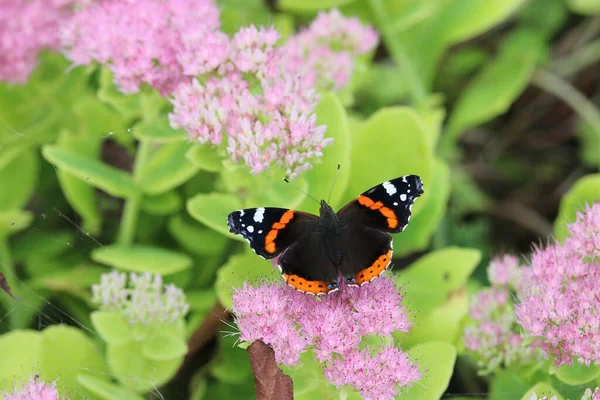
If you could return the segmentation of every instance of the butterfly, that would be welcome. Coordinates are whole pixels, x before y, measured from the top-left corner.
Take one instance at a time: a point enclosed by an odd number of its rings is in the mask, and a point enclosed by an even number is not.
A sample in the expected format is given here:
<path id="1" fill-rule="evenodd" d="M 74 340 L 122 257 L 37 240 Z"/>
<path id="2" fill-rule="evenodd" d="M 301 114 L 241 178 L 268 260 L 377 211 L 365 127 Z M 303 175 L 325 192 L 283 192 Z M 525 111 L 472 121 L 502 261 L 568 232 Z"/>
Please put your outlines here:
<path id="1" fill-rule="evenodd" d="M 336 213 L 325 200 L 321 200 L 319 216 L 308 213 L 282 208 L 265 207 L 244 209 L 230 213 L 227 220 L 230 232 L 241 235 L 258 255 L 266 259 L 274 259 L 288 285 L 302 292 L 315 295 L 324 295 L 340 289 L 340 275 L 348 286 L 360 286 L 375 279 L 390 266 L 393 252 L 391 233 L 401 232 L 407 227 L 415 200 L 423 194 L 423 184 L 419 176 L 409 175 L 384 182 L 369 189 L 347 204 Z"/>

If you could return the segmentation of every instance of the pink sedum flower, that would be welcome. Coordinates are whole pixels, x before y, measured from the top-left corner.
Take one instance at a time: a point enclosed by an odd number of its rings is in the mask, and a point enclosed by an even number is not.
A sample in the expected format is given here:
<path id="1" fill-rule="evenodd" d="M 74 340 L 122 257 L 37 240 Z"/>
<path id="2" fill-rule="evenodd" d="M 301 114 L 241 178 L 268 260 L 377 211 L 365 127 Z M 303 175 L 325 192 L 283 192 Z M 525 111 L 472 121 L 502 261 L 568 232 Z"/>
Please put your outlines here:
<path id="1" fill-rule="evenodd" d="M 488 268 L 488 275 L 493 287 L 484 289 L 473 296 L 469 310 L 469 314 L 472 320 L 472 324 L 465 328 L 463 337 L 465 346 L 484 374 L 488 373 L 502 366 L 509 366 L 515 364 L 522 365 L 543 358 L 536 341 L 526 345 L 520 328 L 516 321 L 511 289 L 515 287 L 519 275 L 519 265 L 518 258 L 512 255 L 505 255 L 492 260 Z"/>
<path id="2" fill-rule="evenodd" d="M 301 353 L 311 349 L 324 367 L 325 375 L 335 386 L 352 385 L 366 398 L 388 399 L 397 394 L 398 389 L 410 385 L 421 377 L 416 365 L 398 348 L 386 347 L 374 353 L 358 348 L 364 335 L 390 336 L 393 331 L 408 331 L 409 323 L 402 303 L 402 296 L 390 278 L 382 277 L 361 288 L 342 286 L 340 291 L 318 298 L 301 293 L 280 283 L 264 284 L 256 288 L 246 283 L 242 288 L 236 290 L 233 299 L 233 310 L 240 333 L 240 339 L 249 342 L 261 340 L 273 347 L 277 363 L 294 366 L 299 360 Z"/>
<path id="3" fill-rule="evenodd" d="M 529 267 L 523 269 L 523 277 L 518 294 L 521 302 L 516 309 L 517 320 L 530 335 L 541 337 L 541 347 L 547 355 L 552 357 L 557 365 L 570 364 L 576 359 L 581 363 L 588 365 L 593 361 L 600 362 L 600 275 L 597 241 L 600 230 L 600 203 L 595 205 L 578 214 L 576 222 L 569 225 L 570 237 L 565 240 L 564 244 L 555 243 L 535 250 Z"/>
<path id="4" fill-rule="evenodd" d="M 124 93 L 134 93 L 139 91 L 141 84 L 146 83 L 157 89 L 163 94 L 172 93 L 180 83 L 189 81 L 188 73 L 208 72 L 217 66 L 227 57 L 229 44 L 219 29 L 219 10 L 211 0 L 105 0 L 92 3 L 76 14 L 68 25 L 63 29 L 62 40 L 68 56 L 75 65 L 84 65 L 96 62 L 106 64 L 113 73 L 115 81 Z"/>
<path id="5" fill-rule="evenodd" d="M 59 395 L 56 386 L 56 381 L 48 385 L 37 376 L 32 376 L 27 384 L 20 384 L 19 387 L 15 386 L 13 394 L 0 392 L 1 397 L 5 400 L 59 400 Z"/>
<path id="6" fill-rule="evenodd" d="M 59 27 L 69 19 L 72 13 L 68 6 L 73 1 L 61 0 L 2 0 L 0 4 L 0 81 L 16 84 L 24 84 L 37 64 L 38 54 L 44 49 L 56 50 L 59 46 Z"/>

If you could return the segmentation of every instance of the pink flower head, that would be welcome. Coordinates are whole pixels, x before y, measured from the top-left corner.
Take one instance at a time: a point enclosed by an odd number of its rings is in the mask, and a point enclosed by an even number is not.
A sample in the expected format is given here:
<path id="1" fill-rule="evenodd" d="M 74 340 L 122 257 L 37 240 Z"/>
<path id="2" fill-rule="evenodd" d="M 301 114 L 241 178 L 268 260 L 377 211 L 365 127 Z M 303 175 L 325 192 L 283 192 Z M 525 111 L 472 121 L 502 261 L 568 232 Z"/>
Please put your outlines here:
<path id="1" fill-rule="evenodd" d="M 15 385 L 13 394 L 5 393 L 0 393 L 3 397 L 4 400 L 59 400 L 59 395 L 56 386 L 56 382 L 52 382 L 49 386 L 44 381 L 40 380 L 38 376 L 32 376 L 27 384 L 20 384 L 19 387 Z"/>
<path id="2" fill-rule="evenodd" d="M 333 359 L 324 369 L 324 376 L 339 388 L 345 385 L 349 385 L 355 387 L 365 399 L 376 400 L 392 399 L 399 394 L 399 388 L 410 386 L 421 378 L 421 374 L 418 368 L 405 353 L 395 347 L 387 346 L 374 355 L 367 349 L 354 351 Z"/>
<path id="3" fill-rule="evenodd" d="M 569 227 L 572 235 L 564 244 L 555 243 L 535 250 L 529 267 L 523 269 L 523 278 L 518 293 L 521 302 L 516 309 L 517 320 L 531 335 L 542 338 L 541 347 L 548 355 L 554 357 L 556 365 L 571 364 L 575 358 L 580 362 L 589 365 L 591 361 L 600 362 L 600 276 L 600 267 L 597 256 L 596 236 L 600 229 L 599 206 L 595 205 L 579 215 L 576 222 Z"/>
<path id="4" fill-rule="evenodd" d="M 341 290 L 321 298 L 312 297 L 279 283 L 254 287 L 247 284 L 235 291 L 233 298 L 233 310 L 240 333 L 241 340 L 248 341 L 261 340 L 273 347 L 277 362 L 286 365 L 296 365 L 301 353 L 310 348 L 314 351 L 318 360 L 324 364 L 325 376 L 336 386 L 350 384 L 370 399 L 391 398 L 397 388 L 409 385 L 421 377 L 417 368 L 401 350 L 392 347 L 386 348 L 376 354 L 360 350 L 359 345 L 363 336 L 372 334 L 389 337 L 392 331 L 407 331 L 410 325 L 405 314 L 405 308 L 401 306 L 402 296 L 389 278 L 382 277 L 371 283 L 359 288 L 342 285 Z M 371 381 L 376 377 L 374 386 Z M 378 371 L 376 376 L 372 371 Z"/>
<path id="5" fill-rule="evenodd" d="M 105 0 L 91 4 L 76 14 L 69 24 L 63 29 L 63 44 L 66 48 L 68 57 L 77 65 L 89 64 L 95 61 L 108 65 L 115 76 L 115 81 L 124 93 L 133 93 L 139 91 L 141 83 L 147 83 L 164 94 L 169 94 L 182 82 L 190 80 L 186 74 L 205 73 L 216 67 L 228 56 L 228 42 L 219 31 L 219 10 L 211 0 Z"/>
<path id="6" fill-rule="evenodd" d="M 596 387 L 594 391 L 593 391 L 589 388 L 586 389 L 583 396 L 582 396 L 581 400 L 600 400 L 600 388 Z"/>
<path id="7" fill-rule="evenodd" d="M 519 279 L 519 260 L 516 256 L 507 254 L 501 257 L 494 258 L 491 262 L 488 268 L 488 278 L 493 285 L 507 285 L 516 289 Z"/>
<path id="8" fill-rule="evenodd" d="M 587 205 L 585 212 L 577 212 L 576 221 L 568 226 L 570 236 L 567 240 L 567 245 L 572 247 L 575 252 L 584 256 L 600 258 L 600 203 L 596 203 L 592 206 Z"/>
<path id="9" fill-rule="evenodd" d="M 67 6 L 70 1 L 26 0 L 2 0 L 0 4 L 0 81 L 18 84 L 24 84 L 37 64 L 37 56 L 43 49 L 57 49 L 59 45 L 59 28 L 62 24 L 66 23 L 71 15 L 71 10 Z"/>

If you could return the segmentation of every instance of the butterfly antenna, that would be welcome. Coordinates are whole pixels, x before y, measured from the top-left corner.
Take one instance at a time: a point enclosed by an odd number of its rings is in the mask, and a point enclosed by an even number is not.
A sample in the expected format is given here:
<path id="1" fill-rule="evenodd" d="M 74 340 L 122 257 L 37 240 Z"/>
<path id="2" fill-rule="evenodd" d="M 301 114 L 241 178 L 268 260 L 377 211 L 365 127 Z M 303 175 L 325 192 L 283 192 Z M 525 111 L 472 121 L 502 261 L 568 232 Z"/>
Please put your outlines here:
<path id="1" fill-rule="evenodd" d="M 338 177 L 341 164 L 338 163 L 336 173 L 335 173 L 333 182 L 331 187 L 329 196 L 327 202 L 328 203 L 330 202 L 330 198 L 331 198 L 334 187 Z"/>
<path id="2" fill-rule="evenodd" d="M 301 189 L 296 185 L 292 182 L 290 182 L 287 178 L 283 178 L 283 180 L 287 183 L 291 185 L 297 190 L 305 195 L 309 198 L 320 204 L 320 202 L 310 195 Z"/>

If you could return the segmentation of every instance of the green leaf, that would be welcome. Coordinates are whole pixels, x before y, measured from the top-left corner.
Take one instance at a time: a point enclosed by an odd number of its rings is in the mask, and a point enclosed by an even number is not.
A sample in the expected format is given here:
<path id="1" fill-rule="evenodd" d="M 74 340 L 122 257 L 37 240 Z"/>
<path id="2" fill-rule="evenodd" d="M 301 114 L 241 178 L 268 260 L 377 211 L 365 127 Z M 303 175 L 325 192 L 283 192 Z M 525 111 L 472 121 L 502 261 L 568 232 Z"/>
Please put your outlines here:
<path id="1" fill-rule="evenodd" d="M 184 157 L 191 145 L 188 143 L 183 142 L 163 145 L 159 150 L 154 153 L 146 166 L 142 169 L 140 180 L 140 185 L 144 192 L 151 195 L 158 195 L 173 189 L 182 184 L 192 177 L 200 168 Z"/>
<path id="2" fill-rule="evenodd" d="M 121 313 L 108 311 L 96 311 L 91 313 L 91 320 L 95 329 L 104 341 L 111 344 L 121 344 L 126 343 L 131 340 L 131 328 L 126 318 Z"/>
<path id="3" fill-rule="evenodd" d="M 132 391 L 142 393 L 161 386 L 169 381 L 175 374 L 181 365 L 184 357 L 179 357 L 169 360 L 161 361 L 157 361 L 146 358 L 143 354 L 141 343 L 133 341 L 126 344 L 118 345 L 113 345 L 109 344 L 107 347 L 107 358 L 111 371 L 120 382 L 126 387 Z"/>
<path id="4" fill-rule="evenodd" d="M 463 287 L 481 259 L 481 252 L 475 249 L 452 247 L 449 247 L 426 254 L 398 274 L 397 282 L 401 285 L 406 285 L 405 303 L 410 308 L 423 313 L 428 313 L 437 307 L 443 305 L 451 293 Z"/>
<path id="5" fill-rule="evenodd" d="M 144 196 L 142 200 L 141 206 L 144 211 L 150 214 L 160 216 L 165 216 L 173 214 L 180 210 L 183 205 L 183 201 L 180 195 L 174 191 L 169 191 L 159 195 L 153 196 Z"/>
<path id="6" fill-rule="evenodd" d="M 181 142 L 187 138 L 186 132 L 182 130 L 172 128 L 167 115 L 165 114 L 150 122 L 141 122 L 135 125 L 132 130 L 133 135 L 136 139 L 149 141 L 153 143 L 164 143 Z"/>
<path id="7" fill-rule="evenodd" d="M 600 0 L 567 0 L 567 4 L 570 10 L 576 13 L 587 15 L 595 15 L 600 14 Z"/>
<path id="8" fill-rule="evenodd" d="M 323 157 L 319 163 L 314 165 L 313 169 L 301 174 L 308 182 L 310 194 L 318 200 L 327 200 L 336 174 L 338 174 L 334 189 L 329 203 L 334 209 L 338 207 L 348 184 L 351 170 L 350 157 L 350 132 L 345 110 L 338 97 L 333 94 L 328 93 L 323 95 L 316 109 L 317 124 L 328 126 L 324 137 L 333 138 L 333 143 L 323 150 Z M 298 209 L 309 209 L 314 206 L 314 202 L 309 198 L 305 198 Z M 337 163 L 341 164 L 341 170 L 337 171 Z"/>
<path id="9" fill-rule="evenodd" d="M 429 342 L 414 346 L 408 351 L 413 360 L 418 360 L 421 371 L 427 371 L 419 382 L 400 396 L 404 399 L 435 400 L 440 398 L 447 388 L 452 375 L 456 358 L 456 349 L 452 346 L 446 343 L 440 342 Z"/>
<path id="10" fill-rule="evenodd" d="M 252 374 L 249 360 L 248 353 L 235 345 L 236 338 L 231 336 L 227 337 L 221 337 L 219 343 L 219 354 L 215 362 L 211 368 L 211 374 L 222 382 L 233 384 L 240 384 L 247 380 Z"/>
<path id="11" fill-rule="evenodd" d="M 451 294 L 446 302 L 442 305 L 437 307 L 428 313 L 421 312 L 421 310 L 417 308 L 418 313 L 414 314 L 415 321 L 409 332 L 398 336 L 404 338 L 406 346 L 433 341 L 446 342 L 450 344 L 455 344 L 462 335 L 462 321 L 468 312 L 469 304 L 469 297 L 466 290 L 460 290 Z M 411 289 L 406 286 L 408 292 Z"/>
<path id="12" fill-rule="evenodd" d="M 223 167 L 223 157 L 219 153 L 219 148 L 207 143 L 208 144 L 196 144 L 191 147 L 185 155 L 187 159 L 199 167 L 200 169 L 211 172 L 219 172 Z"/>
<path id="13" fill-rule="evenodd" d="M 141 115 L 140 94 L 126 95 L 119 91 L 113 80 L 113 73 L 105 66 L 100 69 L 100 78 L 99 80 L 100 86 L 97 93 L 98 99 L 108 104 L 116 109 L 123 116 L 128 119 L 132 119 L 137 118 Z"/>
<path id="14" fill-rule="evenodd" d="M 436 159 L 431 184 L 424 188 L 425 194 L 416 202 L 423 201 L 422 212 L 412 217 L 404 232 L 393 236 L 394 244 L 394 255 L 405 255 L 417 251 L 425 250 L 429 245 L 431 237 L 436 231 L 445 214 L 450 191 L 450 170 L 446 163 L 439 159 Z"/>
<path id="15" fill-rule="evenodd" d="M 65 169 L 57 169 L 57 176 L 62 190 L 68 202 L 73 208 L 83 219 L 83 230 L 96 234 L 101 230 L 102 218 L 97 203 L 97 193 L 96 189 L 84 180 Z M 87 134 L 75 134 L 64 129 L 60 134 L 58 140 L 58 147 L 65 150 L 77 153 L 81 156 L 85 156 L 94 159 L 98 159 L 100 153 L 101 141 L 101 137 Z"/>
<path id="16" fill-rule="evenodd" d="M 69 244 L 73 239 L 75 234 L 67 230 L 62 231 L 58 230 L 53 230 L 52 235 L 39 231 L 35 231 L 29 232 L 25 235 L 19 237 L 12 243 L 11 250 L 14 261 L 19 262 L 23 262 L 32 255 L 39 256 L 46 258 L 50 258 L 61 254 L 70 248 Z"/>
<path id="17" fill-rule="evenodd" d="M 579 179 L 575 182 L 568 192 L 564 194 L 561 200 L 559 208 L 559 212 L 554 224 L 554 232 L 557 239 L 561 241 L 565 239 L 568 234 L 568 230 L 566 225 L 576 221 L 576 213 L 579 211 L 584 211 L 587 205 L 592 205 L 596 202 L 600 202 L 600 174 L 590 174 Z"/>
<path id="18" fill-rule="evenodd" d="M 580 156 L 583 162 L 591 167 L 600 168 L 600 132 L 597 132 L 590 124 L 579 120 L 576 132 L 580 142 L 579 150 L 580 152 Z"/>
<path id="19" fill-rule="evenodd" d="M 575 363 L 571 365 L 564 365 L 556 369 L 556 377 L 565 383 L 572 386 L 585 384 L 599 377 L 600 375 L 600 367 L 596 365 L 590 365 L 589 367 L 584 364 Z"/>
<path id="20" fill-rule="evenodd" d="M 25 148 L 18 153 L 18 157 L 14 158 L 0 170 L 0 180 L 1 184 L 0 197 L 0 211 L 23 208 L 29 200 L 33 193 L 37 184 L 39 169 L 39 158 L 34 148 Z"/>
<path id="21" fill-rule="evenodd" d="M 224 236 L 216 232 L 201 225 L 188 222 L 180 215 L 175 215 L 169 219 L 168 228 L 169 232 L 183 248 L 190 252 L 203 255 L 222 255 L 225 251 L 230 241 Z"/>
<path id="22" fill-rule="evenodd" d="M 95 249 L 91 256 L 94 261 L 102 263 L 123 271 L 142 272 L 149 272 L 162 275 L 169 275 L 190 268 L 192 264 L 190 257 L 185 254 L 157 247 L 137 245 L 131 246 L 112 245 Z"/>
<path id="23" fill-rule="evenodd" d="M 451 115 L 448 124 L 447 132 L 441 139 L 444 145 L 449 146 L 459 138 L 461 134 L 470 128 L 484 123 L 506 112 L 516 99 L 527 86 L 535 67 L 539 55 L 534 51 L 504 51 L 486 66 L 471 82 L 461 94 Z"/>
<path id="24" fill-rule="evenodd" d="M 452 24 L 448 24 L 444 35 L 450 44 L 460 42 L 485 32 L 491 28 L 509 17 L 525 0 L 453 0 L 448 4 L 444 4 L 442 9 L 444 14 L 441 18 L 452 18 Z"/>
<path id="25" fill-rule="evenodd" d="M 11 210 L 7 211 L 0 211 L 0 238 L 13 234 L 26 228 L 30 225 L 33 220 L 33 215 L 29 211 L 15 210 Z"/>
<path id="26" fill-rule="evenodd" d="M 30 330 L 14 330 L 0 336 L 0 354 L 11 354 L 11 362 L 4 362 L 0 363 L 0 391 L 5 392 L 12 392 L 13 388 L 13 382 L 18 381 L 27 382 L 31 375 L 39 373 L 39 360 L 42 338 L 42 333 Z"/>
<path id="27" fill-rule="evenodd" d="M 258 284 L 267 281 L 273 281 L 276 279 L 280 279 L 280 275 L 271 262 L 260 257 L 248 250 L 247 252 L 239 255 L 232 256 L 225 265 L 218 270 L 217 277 L 215 284 L 215 289 L 220 304 L 227 309 L 231 309 L 232 305 L 232 296 L 235 288 L 241 288 L 245 282 L 252 284 Z"/>
<path id="28" fill-rule="evenodd" d="M 142 349 L 144 356 L 150 359 L 158 361 L 164 361 L 182 357 L 187 353 L 188 347 L 183 337 L 181 337 L 174 335 L 167 335 L 163 333 L 154 333 L 146 338 L 143 342 Z"/>
<path id="29" fill-rule="evenodd" d="M 91 393 L 103 400 L 144 400 L 144 397 L 137 395 L 117 385 L 111 383 L 104 379 L 86 374 L 79 374 L 77 377 L 77 382 Z"/>
<path id="30" fill-rule="evenodd" d="M 564 397 L 555 389 L 547 383 L 543 382 L 539 382 L 528 390 L 526 394 L 521 397 L 521 400 L 528 400 L 534 392 L 540 398 L 545 397 L 550 398 L 556 396 L 556 400 L 564 400 Z"/>
<path id="31" fill-rule="evenodd" d="M 422 178 L 426 190 L 432 184 L 433 162 L 433 154 L 425 124 L 421 117 L 411 108 L 403 107 L 382 108 L 362 124 L 360 130 L 353 138 L 351 165 L 351 178 L 346 193 L 345 200 L 349 201 L 359 194 L 380 183 L 403 175 L 416 174 Z M 418 214 L 424 207 L 424 203 L 418 199 L 413 208 L 413 214 Z"/>
<path id="32" fill-rule="evenodd" d="M 357 0 L 280 0 L 277 5 L 281 9 L 286 11 L 301 12 L 312 12 L 341 6 L 352 2 Z"/>
<path id="33" fill-rule="evenodd" d="M 528 387 L 523 377 L 515 371 L 500 370 L 496 373 L 495 378 L 490 381 L 489 400 L 512 400 L 520 398 L 527 392 Z"/>
<path id="34" fill-rule="evenodd" d="M 94 341 L 83 333 L 80 329 L 63 325 L 54 325 L 42 331 L 42 339 L 40 343 L 40 358 L 39 365 L 40 375 L 45 381 L 59 380 L 60 391 L 62 395 L 66 393 L 75 393 L 79 388 L 76 376 L 82 371 L 101 377 L 108 373 L 104 359 Z"/>
<path id="35" fill-rule="evenodd" d="M 227 224 L 227 218 L 230 213 L 242 208 L 242 204 L 238 197 L 232 194 L 218 193 L 212 193 L 208 194 L 199 194 L 188 200 L 187 205 L 187 212 L 194 218 L 212 229 L 229 237 L 241 241 L 245 240 L 241 236 L 230 233 Z"/>
<path id="36" fill-rule="evenodd" d="M 43 146 L 42 153 L 47 160 L 58 167 L 63 168 L 76 176 L 116 197 L 126 198 L 136 194 L 138 190 L 130 175 L 120 170 L 105 164 L 97 160 L 82 156 L 74 152 L 69 151 L 52 146 Z"/>

